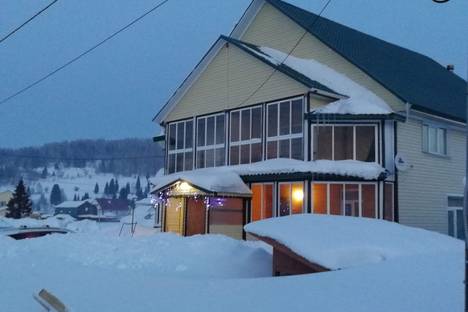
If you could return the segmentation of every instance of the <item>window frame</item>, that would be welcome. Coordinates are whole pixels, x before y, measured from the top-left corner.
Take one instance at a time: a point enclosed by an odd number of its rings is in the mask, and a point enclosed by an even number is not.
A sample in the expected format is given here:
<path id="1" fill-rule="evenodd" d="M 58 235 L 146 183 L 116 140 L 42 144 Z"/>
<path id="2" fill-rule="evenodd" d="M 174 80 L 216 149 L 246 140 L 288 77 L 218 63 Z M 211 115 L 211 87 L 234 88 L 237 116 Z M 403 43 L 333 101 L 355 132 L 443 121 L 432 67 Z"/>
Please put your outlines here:
<path id="1" fill-rule="evenodd" d="M 194 118 L 189 118 L 191 119 L 186 119 L 167 123 L 167 133 L 166 137 L 168 138 L 167 148 L 167 152 L 166 169 L 169 174 L 185 171 L 189 171 L 194 169 L 194 164 L 195 154 L 194 150 L 195 138 L 195 123 Z M 183 123 L 184 125 L 183 148 L 179 149 L 177 148 L 178 138 L 178 132 L 179 128 L 178 125 Z M 186 148 L 187 143 L 186 141 L 187 137 L 186 135 L 187 131 L 187 123 L 192 121 L 192 147 Z M 174 149 L 170 151 L 170 138 L 171 134 L 170 129 L 171 125 L 175 125 L 175 138 Z M 192 153 L 192 164 L 190 169 L 185 169 L 185 153 Z M 175 158 L 174 172 L 169 172 L 170 164 L 170 156 L 175 154 L 176 160 Z M 177 161 L 177 155 L 182 153 L 182 170 L 178 170 Z"/>
<path id="2" fill-rule="evenodd" d="M 426 153 L 438 156 L 448 156 L 448 129 L 439 125 L 432 124 L 422 122 L 422 151 Z M 435 129 L 435 136 L 434 138 L 436 146 L 436 150 L 432 151 L 430 147 L 431 143 L 430 129 Z M 439 134 L 442 130 L 443 134 L 443 147 L 441 144 Z M 439 151 L 443 148 L 442 152 Z"/>
<path id="3" fill-rule="evenodd" d="M 266 160 L 279 158 L 280 153 L 279 142 L 285 140 L 289 140 L 289 157 L 291 160 L 292 152 L 292 145 L 291 143 L 293 139 L 302 139 L 302 145 L 301 150 L 302 156 L 301 160 L 305 160 L 304 145 L 305 147 L 304 122 L 304 117 L 302 117 L 301 122 L 301 131 L 297 133 L 292 133 L 292 103 L 297 100 L 301 100 L 302 108 L 302 116 L 304 115 L 306 108 L 306 101 L 304 97 L 300 96 L 281 100 L 277 100 L 273 102 L 266 103 L 265 108 L 265 126 L 264 124 L 265 132 L 265 146 L 264 159 Z M 289 102 L 289 134 L 283 135 L 280 134 L 281 128 L 281 123 L 280 104 L 285 102 Z M 277 127 L 276 136 L 268 137 L 269 122 L 269 118 L 268 111 L 269 107 L 277 104 L 277 121 L 276 119 Z M 276 157 L 268 158 L 268 142 L 277 142 Z"/>
<path id="4" fill-rule="evenodd" d="M 356 127 L 374 127 L 374 161 L 368 163 L 380 163 L 380 150 L 379 123 L 337 123 L 321 124 L 317 124 L 311 123 L 311 128 L 310 149 L 312 160 L 318 160 L 315 157 L 315 150 L 314 152 L 315 144 L 314 140 L 315 138 L 315 127 L 332 127 L 332 142 L 331 146 L 332 152 L 332 158 L 331 160 L 335 161 L 335 127 L 353 127 L 353 156 L 352 160 L 357 160 L 357 146 Z"/>
<path id="5" fill-rule="evenodd" d="M 217 167 L 221 167 L 226 165 L 226 153 L 227 147 L 226 138 L 227 120 L 226 116 L 224 112 L 219 112 L 221 113 L 216 113 L 207 115 L 197 116 L 195 119 L 195 123 L 194 128 L 196 129 L 196 133 L 194 141 L 195 150 L 194 155 L 194 163 L 193 167 L 196 169 L 210 168 Z M 224 143 L 216 144 L 217 132 L 217 116 L 222 116 L 224 120 L 224 131 L 223 133 Z M 214 118 L 213 144 L 207 145 L 207 135 L 208 133 L 207 120 L 212 117 Z M 198 146 L 198 125 L 200 120 L 204 120 L 204 146 Z M 223 157 L 224 161 L 224 164 L 219 166 L 216 165 L 216 155 L 217 149 L 224 149 L 224 153 Z M 206 152 L 211 150 L 213 150 L 214 156 L 213 167 L 207 167 L 206 165 L 207 161 Z M 198 151 L 204 151 L 204 167 L 198 167 Z"/>
<path id="6" fill-rule="evenodd" d="M 302 188 L 303 194 L 301 214 L 307 213 L 306 200 L 306 189 L 307 185 L 306 181 L 302 180 L 296 181 L 298 180 L 293 180 L 295 181 L 285 181 L 277 182 L 276 203 L 275 207 L 274 208 L 273 207 L 274 211 L 273 217 L 282 217 L 280 211 L 281 207 L 280 203 L 281 189 L 281 185 L 285 184 L 289 185 L 289 204 L 290 202 L 289 216 L 293 215 L 292 203 L 293 189 L 293 184 L 298 184 L 298 183 L 302 184 Z"/>
<path id="7" fill-rule="evenodd" d="M 266 219 L 264 215 L 265 194 L 264 187 L 265 185 L 271 186 L 272 190 L 272 201 L 271 214 L 271 218 L 275 218 L 276 216 L 276 204 L 275 197 L 276 199 L 275 183 L 273 182 L 254 182 L 249 184 L 249 187 L 251 190 L 254 185 L 258 185 L 261 186 L 261 199 L 260 197 L 261 203 L 260 213 L 261 217 L 260 220 L 255 220 L 258 221 Z M 249 207 L 250 209 L 249 222 L 256 222 L 253 220 L 252 205 L 252 200 L 250 200 Z"/>
<path id="8" fill-rule="evenodd" d="M 362 217 L 363 206 L 362 185 L 373 185 L 375 189 L 374 192 L 375 199 L 374 200 L 374 211 L 375 217 L 370 219 L 382 219 L 382 217 L 379 213 L 379 186 L 377 182 L 367 182 L 363 181 L 355 182 L 333 181 L 312 181 L 309 185 L 310 198 L 310 202 L 311 214 L 315 214 L 314 209 L 314 192 L 313 188 L 314 184 L 325 184 L 326 186 L 327 199 L 326 200 L 326 215 L 331 215 L 331 210 L 330 199 L 331 194 L 330 189 L 332 184 L 335 185 L 342 185 L 342 203 L 341 212 L 340 216 L 348 216 L 345 214 L 346 192 L 346 185 L 358 185 L 358 200 L 359 204 L 358 211 L 358 215 L 353 217 Z"/>
<path id="9" fill-rule="evenodd" d="M 450 226 L 448 223 L 447 234 L 450 236 L 459 239 L 463 240 L 463 238 L 458 237 L 458 225 L 457 227 L 458 222 L 457 211 L 462 211 L 462 215 L 463 213 L 463 208 L 464 210 L 463 204 L 460 206 L 449 206 L 449 199 L 455 197 L 459 199 L 461 198 L 463 200 L 464 196 L 460 194 L 447 194 L 446 198 L 447 200 L 447 221 L 449 224 L 449 215 L 451 211 L 453 214 L 453 225 L 452 223 L 453 228 L 453 232 L 454 236 L 450 235 Z"/>
<path id="10" fill-rule="evenodd" d="M 249 162 L 245 164 L 252 164 L 252 145 L 257 144 L 261 144 L 261 154 L 260 161 L 263 161 L 265 158 L 265 153 L 264 149 L 265 145 L 264 134 L 264 129 L 265 125 L 264 118 L 264 106 L 260 104 L 261 105 L 256 105 L 233 110 L 229 111 L 229 141 L 229 151 L 227 152 L 229 156 L 229 160 L 228 165 L 230 166 L 241 165 L 241 147 L 244 146 L 249 145 Z M 253 125 L 252 120 L 253 113 L 251 112 L 255 109 L 260 109 L 260 117 L 262 125 L 260 130 L 260 138 L 252 138 L 252 129 Z M 250 111 L 249 118 L 250 119 L 249 138 L 248 140 L 242 140 L 242 112 L 248 110 Z M 233 133 L 231 130 L 232 114 L 239 113 L 239 118 L 238 123 L 239 125 L 238 140 L 234 142 L 232 140 Z M 232 164 L 231 148 L 237 146 L 238 146 L 238 156 L 239 164 Z"/>

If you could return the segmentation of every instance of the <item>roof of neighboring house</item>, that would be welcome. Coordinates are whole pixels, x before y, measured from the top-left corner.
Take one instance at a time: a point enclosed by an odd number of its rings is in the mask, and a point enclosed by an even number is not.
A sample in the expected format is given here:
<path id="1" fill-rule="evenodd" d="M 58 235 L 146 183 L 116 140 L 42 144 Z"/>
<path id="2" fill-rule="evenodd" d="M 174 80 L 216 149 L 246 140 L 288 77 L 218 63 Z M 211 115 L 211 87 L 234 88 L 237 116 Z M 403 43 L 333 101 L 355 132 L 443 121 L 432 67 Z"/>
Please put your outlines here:
<path id="1" fill-rule="evenodd" d="M 309 88 L 317 89 L 323 91 L 334 94 L 340 96 L 344 96 L 317 81 L 313 80 L 301 73 L 283 63 L 278 64 L 278 62 L 272 61 L 271 57 L 263 52 L 259 47 L 253 44 L 245 42 L 229 37 L 222 35 L 220 38 L 232 44 L 251 55 L 274 68 L 278 71 L 303 84 Z"/>
<path id="2" fill-rule="evenodd" d="M 83 205 L 87 203 L 89 204 L 91 203 L 87 200 L 83 200 L 85 201 L 65 201 L 60 204 L 55 206 L 55 208 L 78 208 Z"/>
<path id="3" fill-rule="evenodd" d="M 129 210 L 129 203 L 127 200 L 121 199 L 113 199 L 99 198 L 101 199 L 96 199 L 96 201 L 103 211 L 125 211 Z"/>
<path id="4" fill-rule="evenodd" d="M 412 104 L 415 109 L 425 112 L 439 115 L 461 121 L 466 121 L 465 98 L 466 81 L 432 59 L 424 55 L 382 40 L 322 17 L 315 22 L 317 15 L 280 0 L 265 0 L 290 18 L 336 52 L 362 70 L 398 97 L 403 101 Z"/>

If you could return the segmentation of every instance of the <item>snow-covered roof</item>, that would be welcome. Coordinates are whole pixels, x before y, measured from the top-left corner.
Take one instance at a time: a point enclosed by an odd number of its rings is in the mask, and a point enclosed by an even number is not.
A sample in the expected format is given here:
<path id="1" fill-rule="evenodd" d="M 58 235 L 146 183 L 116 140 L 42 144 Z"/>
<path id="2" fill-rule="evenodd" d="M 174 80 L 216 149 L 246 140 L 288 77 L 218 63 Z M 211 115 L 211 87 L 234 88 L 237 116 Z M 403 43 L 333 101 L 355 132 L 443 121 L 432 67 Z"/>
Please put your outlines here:
<path id="1" fill-rule="evenodd" d="M 372 163 L 352 160 L 333 161 L 329 160 L 303 161 L 291 159 L 280 158 L 249 164 L 212 168 L 208 168 L 176 173 L 164 176 L 158 176 L 152 180 L 154 185 L 152 192 L 156 192 L 179 181 L 184 181 L 189 183 L 193 186 L 205 191 L 213 193 L 230 194 L 250 195 L 251 191 L 240 177 L 247 176 L 277 174 L 292 174 L 296 173 L 337 175 L 347 177 L 360 178 L 368 180 L 374 180 L 378 179 L 385 173 L 385 169 L 376 163 Z"/>
<path id="2" fill-rule="evenodd" d="M 273 174 L 305 173 L 316 174 L 326 174 L 374 180 L 379 178 L 385 171 L 385 169 L 376 163 L 351 160 L 343 160 L 337 161 L 327 160 L 305 161 L 282 158 L 278 158 L 255 163 L 226 167 L 242 176 Z"/>
<path id="3" fill-rule="evenodd" d="M 251 196 L 251 191 L 242 180 L 239 175 L 225 167 L 218 168 L 210 168 L 194 170 L 194 171 L 181 172 L 155 178 L 153 181 L 154 187 L 152 192 L 156 192 L 179 181 L 184 181 L 201 190 L 208 193 L 212 193 L 220 195 L 228 195 Z"/>
<path id="4" fill-rule="evenodd" d="M 259 47 L 261 53 L 255 52 L 276 65 L 283 63 L 312 80 L 316 81 L 325 86 L 341 94 L 348 96 L 348 98 L 342 99 L 314 110 L 314 113 L 325 114 L 389 114 L 393 111 L 386 102 L 374 93 L 351 79 L 345 75 L 336 71 L 327 65 L 320 63 L 313 59 L 305 59 L 296 57 L 268 47 Z"/>
<path id="5" fill-rule="evenodd" d="M 330 269 L 339 269 L 384 261 L 389 259 L 417 255 L 429 255 L 447 251 L 457 252 L 462 246 L 462 241 L 438 233 L 405 226 L 392 222 L 374 219 L 351 217 L 304 214 L 285 217 L 273 218 L 247 224 L 244 231 L 260 236 L 271 238 L 289 248 L 294 252 L 312 262 Z"/>
<path id="6" fill-rule="evenodd" d="M 55 208 L 77 208 L 86 203 L 89 203 L 88 199 L 83 201 L 65 201 L 60 204 L 55 206 Z"/>

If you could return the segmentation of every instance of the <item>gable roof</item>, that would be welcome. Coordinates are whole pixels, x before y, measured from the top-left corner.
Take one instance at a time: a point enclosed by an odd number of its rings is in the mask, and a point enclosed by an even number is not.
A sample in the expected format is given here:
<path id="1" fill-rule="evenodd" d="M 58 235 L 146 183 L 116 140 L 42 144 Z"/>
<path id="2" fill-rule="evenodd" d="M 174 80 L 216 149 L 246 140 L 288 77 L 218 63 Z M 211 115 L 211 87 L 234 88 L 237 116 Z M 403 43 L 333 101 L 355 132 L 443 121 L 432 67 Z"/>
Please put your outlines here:
<path id="1" fill-rule="evenodd" d="M 257 46 L 251 43 L 244 42 L 240 40 L 225 36 L 222 35 L 221 38 L 230 43 L 234 45 L 242 50 L 274 68 L 278 71 L 303 84 L 309 88 L 327 92 L 335 95 L 341 98 L 343 95 L 338 93 L 326 86 L 322 84 L 317 81 L 311 79 L 303 74 L 299 72 L 287 65 L 283 63 L 278 64 L 278 62 L 274 60 Z"/>
<path id="2" fill-rule="evenodd" d="M 55 206 L 55 208 L 60 208 L 75 209 L 81 207 L 82 205 L 89 204 L 91 205 L 88 200 L 83 200 L 85 201 L 65 201 L 60 204 Z"/>
<path id="3" fill-rule="evenodd" d="M 270 57 L 261 51 L 259 47 L 227 36 L 221 35 L 199 62 L 178 88 L 152 120 L 158 123 L 161 123 L 165 117 L 179 100 L 183 97 L 192 84 L 201 74 L 203 72 L 225 43 L 230 43 L 252 56 L 275 69 L 309 88 L 320 92 L 321 90 L 326 95 L 339 98 L 343 97 L 343 95 L 338 93 L 318 82 L 311 79 L 299 72 L 284 64 L 278 64 L 277 62 L 273 62 Z"/>
<path id="4" fill-rule="evenodd" d="M 412 104 L 414 108 L 423 112 L 431 113 L 460 121 L 466 121 L 465 100 L 466 81 L 450 71 L 429 57 L 366 34 L 323 17 L 317 20 L 314 27 L 310 27 L 317 15 L 280 0 L 264 0 L 290 18 L 333 50 L 362 70 L 367 74 L 405 102 Z"/>

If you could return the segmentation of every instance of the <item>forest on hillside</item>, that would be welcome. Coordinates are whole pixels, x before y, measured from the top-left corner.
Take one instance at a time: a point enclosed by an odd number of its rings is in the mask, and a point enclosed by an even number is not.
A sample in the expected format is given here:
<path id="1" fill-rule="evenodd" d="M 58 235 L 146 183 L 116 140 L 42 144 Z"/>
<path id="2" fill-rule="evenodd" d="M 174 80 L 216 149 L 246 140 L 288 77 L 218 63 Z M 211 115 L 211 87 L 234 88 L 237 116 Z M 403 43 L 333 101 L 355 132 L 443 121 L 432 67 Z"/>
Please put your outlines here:
<path id="1" fill-rule="evenodd" d="M 80 140 L 46 144 L 38 147 L 28 147 L 16 149 L 0 149 L 0 183 L 6 183 L 16 181 L 21 177 L 30 179 L 41 178 L 41 168 L 52 166 L 59 168 L 68 168 L 72 167 L 81 168 L 90 167 L 96 169 L 96 173 L 109 173 L 128 176 L 133 175 L 154 175 L 163 165 L 163 152 L 161 147 L 150 139 L 134 139 L 106 140 L 101 139 L 97 140 Z"/>

